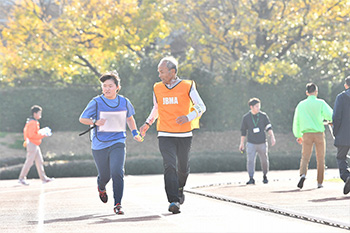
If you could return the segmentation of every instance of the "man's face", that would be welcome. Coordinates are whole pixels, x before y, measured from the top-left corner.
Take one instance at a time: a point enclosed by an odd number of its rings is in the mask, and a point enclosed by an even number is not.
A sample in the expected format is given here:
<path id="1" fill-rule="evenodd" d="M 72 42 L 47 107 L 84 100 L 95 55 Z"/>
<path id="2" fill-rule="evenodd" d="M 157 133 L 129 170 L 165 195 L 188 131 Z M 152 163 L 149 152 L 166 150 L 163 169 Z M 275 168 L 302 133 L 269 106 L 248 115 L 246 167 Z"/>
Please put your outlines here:
<path id="1" fill-rule="evenodd" d="M 34 119 L 38 120 L 41 119 L 42 115 L 42 111 L 40 111 L 33 113 L 33 115 Z"/>
<path id="2" fill-rule="evenodd" d="M 256 104 L 252 106 L 250 106 L 251 112 L 253 115 L 254 115 L 260 112 L 260 110 L 261 104 L 259 103 Z"/>
<path id="3" fill-rule="evenodd" d="M 167 65 L 166 67 L 166 62 L 162 62 L 158 67 L 158 69 L 159 77 L 164 84 L 170 84 L 171 80 L 173 80 L 175 77 L 175 69 L 168 70 Z"/>

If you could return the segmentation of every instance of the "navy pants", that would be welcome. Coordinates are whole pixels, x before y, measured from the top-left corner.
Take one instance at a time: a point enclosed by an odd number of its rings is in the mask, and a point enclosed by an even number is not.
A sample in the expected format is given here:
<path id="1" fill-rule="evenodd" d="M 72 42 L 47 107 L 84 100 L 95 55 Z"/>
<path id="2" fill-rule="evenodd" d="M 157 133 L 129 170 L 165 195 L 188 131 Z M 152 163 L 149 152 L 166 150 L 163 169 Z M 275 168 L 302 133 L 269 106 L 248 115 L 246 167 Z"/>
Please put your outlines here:
<path id="1" fill-rule="evenodd" d="M 106 185 L 112 177 L 113 184 L 114 200 L 114 205 L 121 204 L 121 200 L 123 195 L 124 183 L 124 176 L 125 154 L 125 144 L 121 143 L 117 143 L 109 147 L 99 150 L 92 150 L 92 152 L 98 172 L 97 183 L 100 190 L 105 190 Z"/>
<path id="2" fill-rule="evenodd" d="M 179 202 L 179 188 L 185 186 L 190 171 L 189 160 L 189 154 L 191 146 L 192 141 L 192 137 L 158 137 L 159 144 L 159 148 L 163 158 L 164 173 L 165 189 L 167 197 L 169 203 L 174 202 Z"/>
<path id="3" fill-rule="evenodd" d="M 350 147 L 348 146 L 337 146 L 337 161 L 340 174 L 340 178 L 345 182 L 348 176 L 349 178 L 350 174 L 350 173 L 348 169 L 349 168 L 347 160 L 347 154 L 349 151 Z"/>

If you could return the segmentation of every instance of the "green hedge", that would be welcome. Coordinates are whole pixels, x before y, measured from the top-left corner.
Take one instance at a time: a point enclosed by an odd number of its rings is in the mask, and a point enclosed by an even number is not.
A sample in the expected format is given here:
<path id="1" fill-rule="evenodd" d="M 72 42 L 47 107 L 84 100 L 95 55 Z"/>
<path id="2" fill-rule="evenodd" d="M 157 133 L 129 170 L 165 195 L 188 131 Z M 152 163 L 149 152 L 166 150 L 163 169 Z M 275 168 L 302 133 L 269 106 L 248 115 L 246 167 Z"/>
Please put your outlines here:
<path id="1" fill-rule="evenodd" d="M 54 131 L 77 131 L 85 129 L 85 128 L 78 120 L 81 113 L 91 98 L 99 93 L 99 91 L 89 88 L 80 89 L 76 88 L 9 88 L 5 90 L 0 90 L 0 97 L 2 100 L 0 104 L 0 131 L 11 132 L 21 132 L 25 124 L 26 118 L 30 116 L 30 107 L 35 104 L 37 104 L 43 107 L 43 115 L 40 121 L 42 127 L 49 126 Z"/>
<path id="2" fill-rule="evenodd" d="M 207 112 L 203 115 L 200 122 L 202 130 L 212 131 L 233 130 L 239 130 L 242 117 L 249 109 L 247 103 L 250 98 L 257 97 L 261 99 L 262 103 L 262 111 L 267 113 L 276 132 L 291 132 L 294 110 L 298 102 L 305 98 L 305 86 L 306 82 L 293 80 L 292 78 L 285 78 L 277 85 L 263 85 L 249 81 L 245 83 L 221 83 L 219 82 L 214 85 L 213 78 L 206 73 L 198 71 L 190 78 L 195 80 L 197 84 L 197 88 L 207 108 Z M 30 107 L 35 104 L 40 104 L 43 108 L 43 117 L 41 121 L 42 127 L 48 126 L 54 131 L 78 131 L 83 130 L 87 127 L 79 123 L 78 118 L 85 107 L 92 98 L 100 93 L 99 87 L 95 88 L 89 87 L 74 87 L 56 88 L 38 87 L 36 88 L 14 88 L 0 89 L 0 97 L 2 101 L 0 103 L 0 132 L 21 132 L 25 123 L 26 118 L 30 115 Z M 136 112 L 135 118 L 138 125 L 142 124 L 150 112 L 152 107 L 152 85 L 159 79 L 140 79 L 140 81 L 133 79 L 122 80 L 122 85 L 121 94 L 129 98 L 135 108 Z M 319 84 L 319 97 L 325 99 L 332 107 L 337 93 L 343 90 L 343 84 L 338 84 L 329 86 L 326 82 Z M 156 130 L 153 126 L 151 130 Z"/>
<path id="3" fill-rule="evenodd" d="M 227 172 L 246 171 L 246 157 L 236 153 L 219 153 L 214 155 L 202 154 L 194 154 L 191 159 L 190 164 L 191 173 L 220 172 Z M 53 177 L 73 177 L 96 176 L 97 172 L 94 162 L 91 156 L 69 156 L 58 158 L 55 160 L 48 160 L 45 164 L 45 170 L 48 176 Z M 161 156 L 149 156 L 145 157 L 137 156 L 131 157 L 126 159 L 125 170 L 125 175 L 163 174 L 163 164 Z M 284 170 L 299 169 L 300 157 L 300 152 L 286 154 L 270 153 L 270 170 Z M 17 179 L 24 162 L 25 161 L 14 158 L 12 159 L 6 159 L 6 161 L 0 161 L 1 166 L 0 171 L 0 179 Z M 329 168 L 337 168 L 335 156 L 326 156 L 326 166 Z M 32 166 L 28 174 L 28 178 L 38 178 L 35 166 Z M 314 169 L 316 168 L 316 162 L 315 155 L 313 155 L 310 161 L 309 168 Z M 257 159 L 256 170 L 261 170 L 259 159 Z M 59 160 L 64 158 L 67 160 Z"/>

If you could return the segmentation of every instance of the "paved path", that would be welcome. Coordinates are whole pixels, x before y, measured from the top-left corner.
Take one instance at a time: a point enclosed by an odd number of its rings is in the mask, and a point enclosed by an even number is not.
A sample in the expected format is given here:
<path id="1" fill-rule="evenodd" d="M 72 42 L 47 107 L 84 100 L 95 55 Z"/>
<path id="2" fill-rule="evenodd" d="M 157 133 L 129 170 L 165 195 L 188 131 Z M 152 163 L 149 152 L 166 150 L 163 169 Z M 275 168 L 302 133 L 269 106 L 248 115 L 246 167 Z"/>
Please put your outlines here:
<path id="1" fill-rule="evenodd" d="M 125 216 L 116 216 L 113 211 L 111 184 L 106 187 L 110 200 L 106 205 L 99 200 L 96 189 L 96 178 L 92 177 L 82 178 L 58 178 L 53 183 L 43 184 L 38 180 L 30 180 L 31 184 L 27 186 L 19 185 L 16 180 L 0 180 L 0 232 L 60 232 L 95 232 L 128 232 L 224 232 L 349 232 L 348 230 L 293 218 L 274 213 L 253 208 L 238 204 L 189 193 L 195 191 L 207 192 L 213 195 L 220 195 L 247 200 L 254 202 L 254 195 L 259 194 L 261 203 L 273 200 L 270 204 L 276 206 L 281 206 L 280 202 L 276 201 L 276 197 L 286 196 L 283 202 L 291 195 L 289 202 L 285 203 L 282 207 L 300 206 L 298 210 L 310 213 L 310 209 L 316 209 L 320 212 L 325 212 L 331 209 L 333 213 L 349 213 L 348 220 L 350 216 L 350 202 L 348 196 L 342 195 L 343 183 L 336 181 L 326 181 L 324 189 L 312 189 L 312 173 L 305 183 L 305 190 L 294 192 L 296 184 L 291 177 L 298 176 L 296 171 L 288 171 L 284 172 L 270 172 L 270 183 L 266 185 L 259 182 L 254 186 L 245 186 L 246 173 L 227 173 L 191 174 L 188 181 L 185 204 L 181 206 L 181 214 L 173 215 L 167 211 L 168 204 L 165 195 L 162 175 L 136 176 L 125 176 L 125 191 L 123 201 Z M 329 189 L 333 192 L 327 196 L 328 200 L 319 199 L 319 194 Z M 299 202 L 296 196 L 306 194 L 311 202 Z M 341 221 L 346 221 L 346 215 L 341 214 L 337 215 Z M 288 187 L 288 182 L 282 182 L 291 179 L 292 187 Z M 273 189 L 282 184 L 278 190 Z M 324 203 L 330 206 L 325 207 Z"/>

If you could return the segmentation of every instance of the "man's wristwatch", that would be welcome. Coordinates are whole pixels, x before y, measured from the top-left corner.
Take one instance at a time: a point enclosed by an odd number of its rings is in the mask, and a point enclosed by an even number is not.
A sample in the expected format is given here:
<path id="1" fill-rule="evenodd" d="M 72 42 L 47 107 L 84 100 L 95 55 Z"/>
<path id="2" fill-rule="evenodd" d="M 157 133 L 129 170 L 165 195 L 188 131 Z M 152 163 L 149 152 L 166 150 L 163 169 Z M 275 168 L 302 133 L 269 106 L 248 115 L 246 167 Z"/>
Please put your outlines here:
<path id="1" fill-rule="evenodd" d="M 92 119 L 93 126 L 94 124 L 95 126 L 96 119 Z"/>

